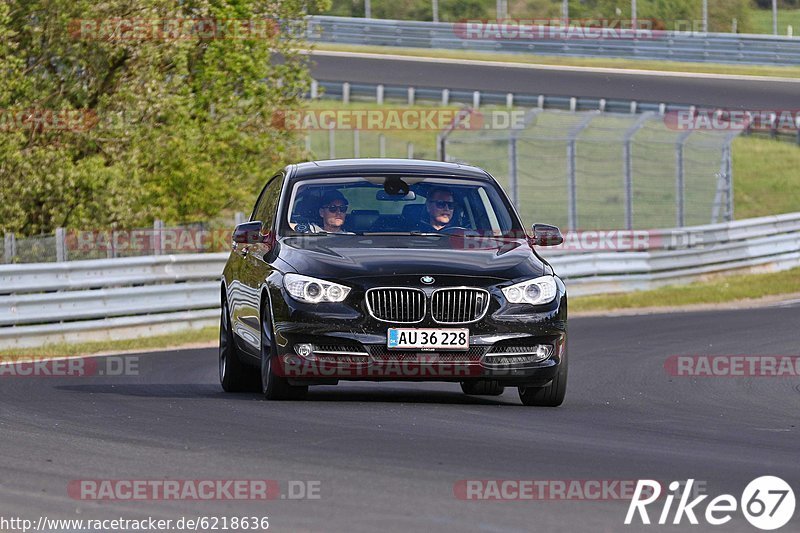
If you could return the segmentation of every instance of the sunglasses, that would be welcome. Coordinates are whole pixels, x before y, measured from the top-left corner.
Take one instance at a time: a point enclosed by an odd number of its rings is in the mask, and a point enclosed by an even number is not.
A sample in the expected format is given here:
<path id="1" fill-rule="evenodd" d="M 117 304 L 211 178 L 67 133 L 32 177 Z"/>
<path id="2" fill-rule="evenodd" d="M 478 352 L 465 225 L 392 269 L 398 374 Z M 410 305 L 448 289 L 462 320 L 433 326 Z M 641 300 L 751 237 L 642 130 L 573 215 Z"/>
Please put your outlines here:
<path id="1" fill-rule="evenodd" d="M 334 213 L 338 212 L 342 213 L 346 213 L 348 209 L 348 205 L 329 205 L 327 206 L 323 206 L 323 209 L 327 209 L 329 213 Z"/>
<path id="2" fill-rule="evenodd" d="M 438 200 L 440 201 L 430 201 L 430 203 L 434 204 L 437 208 L 442 209 L 454 210 L 455 202 L 444 201 Z"/>

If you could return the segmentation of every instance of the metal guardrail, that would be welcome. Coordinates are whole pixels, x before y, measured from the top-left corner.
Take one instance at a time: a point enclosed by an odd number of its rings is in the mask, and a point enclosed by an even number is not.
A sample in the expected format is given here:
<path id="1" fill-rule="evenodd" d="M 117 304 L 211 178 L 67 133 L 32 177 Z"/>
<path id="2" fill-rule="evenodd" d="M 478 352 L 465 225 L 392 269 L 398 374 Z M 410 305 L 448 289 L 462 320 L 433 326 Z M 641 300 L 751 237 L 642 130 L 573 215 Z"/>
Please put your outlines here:
<path id="1" fill-rule="evenodd" d="M 324 16 L 311 16 L 308 23 L 307 38 L 312 41 L 367 46 L 384 46 L 531 54 L 703 62 L 786 65 L 800 65 L 800 39 L 792 37 L 744 34 L 655 31 L 643 38 L 561 38 L 557 37 L 500 39 L 470 38 L 466 33 L 466 27 L 458 23 L 388 20 Z"/>
<path id="2" fill-rule="evenodd" d="M 0 266 L 0 349 L 31 347 L 50 343 L 129 338 L 214 325 L 219 318 L 219 278 L 228 253 L 126 258 L 55 263 Z M 725 223 L 670 230 L 648 231 L 645 249 L 638 251 L 589 251 L 542 248 L 541 253 L 566 280 L 571 296 L 646 289 L 668 284 L 686 283 L 712 274 L 789 269 L 800 265 L 800 212 Z"/>

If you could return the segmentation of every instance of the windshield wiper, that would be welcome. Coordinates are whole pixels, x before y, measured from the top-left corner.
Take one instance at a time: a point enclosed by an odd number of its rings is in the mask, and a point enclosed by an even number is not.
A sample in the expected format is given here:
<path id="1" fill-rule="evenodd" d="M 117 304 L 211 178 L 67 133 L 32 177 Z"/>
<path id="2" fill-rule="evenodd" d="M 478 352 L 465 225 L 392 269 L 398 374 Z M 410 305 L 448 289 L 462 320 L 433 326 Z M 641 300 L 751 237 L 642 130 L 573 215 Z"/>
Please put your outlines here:
<path id="1" fill-rule="evenodd" d="M 417 231 L 413 231 L 409 232 L 370 232 L 356 233 L 357 235 L 368 236 L 441 236 L 444 234 L 438 233 L 425 232 Z"/>

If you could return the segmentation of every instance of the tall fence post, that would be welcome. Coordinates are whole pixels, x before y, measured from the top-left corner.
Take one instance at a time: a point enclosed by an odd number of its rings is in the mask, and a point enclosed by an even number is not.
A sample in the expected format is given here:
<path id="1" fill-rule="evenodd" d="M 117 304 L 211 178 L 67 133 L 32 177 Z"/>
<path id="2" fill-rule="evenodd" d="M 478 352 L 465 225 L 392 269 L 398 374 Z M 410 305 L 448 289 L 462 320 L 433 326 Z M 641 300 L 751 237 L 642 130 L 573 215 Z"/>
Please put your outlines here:
<path id="1" fill-rule="evenodd" d="M 163 233 L 164 225 L 163 221 L 159 219 L 155 219 L 153 225 L 152 247 L 154 255 L 163 255 Z"/>
<path id="2" fill-rule="evenodd" d="M 328 133 L 329 155 L 329 159 L 335 159 L 336 157 L 335 137 L 334 122 L 329 125 Z"/>
<path id="3" fill-rule="evenodd" d="M 509 185 L 511 200 L 513 205 L 518 208 L 519 207 L 518 198 L 518 175 L 517 168 L 518 164 L 517 149 L 517 137 L 512 133 L 509 139 L 508 150 L 509 181 Z"/>
<path id="4" fill-rule="evenodd" d="M 587 114 L 585 118 L 568 132 L 567 151 L 567 187 L 568 209 L 568 230 L 574 231 L 578 230 L 577 193 L 576 160 L 576 144 L 578 135 L 587 127 L 593 119 L 601 113 L 599 110 Z"/>
<path id="5" fill-rule="evenodd" d="M 14 233 L 6 233 L 4 236 L 4 262 L 8 264 L 13 263 L 14 259 L 16 255 L 16 239 Z"/>
<path id="6" fill-rule="evenodd" d="M 65 228 L 59 227 L 55 229 L 56 251 L 56 262 L 63 262 L 67 261 L 66 236 Z"/>
<path id="7" fill-rule="evenodd" d="M 633 229 L 633 183 L 632 152 L 631 147 L 632 143 L 632 139 L 635 134 L 654 114 L 653 112 L 644 112 L 626 132 L 623 139 L 623 157 L 624 177 L 625 199 L 625 227 L 628 231 Z M 632 104 L 632 113 L 634 112 L 634 108 Z"/>
<path id="8" fill-rule="evenodd" d="M 693 130 L 688 130 L 680 135 L 676 143 L 676 227 L 683 227 L 685 224 L 685 161 L 684 157 L 685 145 Z"/>

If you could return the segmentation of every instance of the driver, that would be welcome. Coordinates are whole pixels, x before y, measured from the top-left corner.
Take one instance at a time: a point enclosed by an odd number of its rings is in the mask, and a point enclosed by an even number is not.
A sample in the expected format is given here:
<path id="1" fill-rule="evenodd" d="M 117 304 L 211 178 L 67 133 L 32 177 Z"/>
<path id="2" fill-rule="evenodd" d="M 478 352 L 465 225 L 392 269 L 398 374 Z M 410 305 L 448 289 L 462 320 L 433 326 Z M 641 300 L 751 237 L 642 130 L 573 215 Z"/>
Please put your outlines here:
<path id="1" fill-rule="evenodd" d="M 427 197 L 426 206 L 427 220 L 421 221 L 421 229 L 428 232 L 432 229 L 435 231 L 440 231 L 447 227 L 451 222 L 453 218 L 455 206 L 454 197 L 452 192 L 445 188 L 434 188 Z"/>

